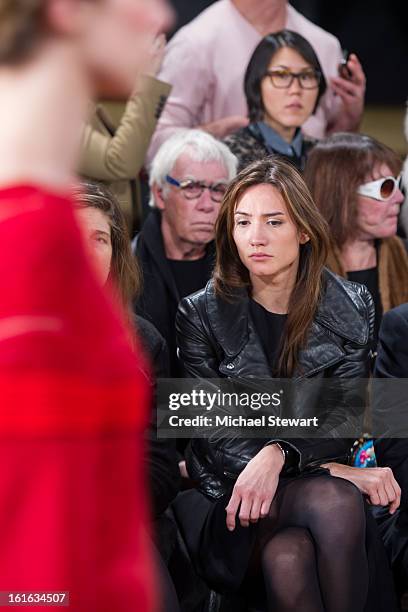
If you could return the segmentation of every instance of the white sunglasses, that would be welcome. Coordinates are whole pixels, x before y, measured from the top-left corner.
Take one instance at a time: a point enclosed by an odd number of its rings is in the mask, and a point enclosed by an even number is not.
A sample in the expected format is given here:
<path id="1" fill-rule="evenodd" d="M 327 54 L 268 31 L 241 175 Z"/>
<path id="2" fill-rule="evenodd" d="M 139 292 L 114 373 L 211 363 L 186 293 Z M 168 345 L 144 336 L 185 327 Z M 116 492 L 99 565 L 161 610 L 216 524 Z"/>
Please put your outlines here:
<path id="1" fill-rule="evenodd" d="M 402 173 L 396 178 L 392 176 L 384 177 L 374 181 L 368 182 L 358 187 L 357 192 L 358 194 L 372 198 L 381 201 L 386 201 L 392 197 L 397 189 L 401 189 L 401 183 Z"/>

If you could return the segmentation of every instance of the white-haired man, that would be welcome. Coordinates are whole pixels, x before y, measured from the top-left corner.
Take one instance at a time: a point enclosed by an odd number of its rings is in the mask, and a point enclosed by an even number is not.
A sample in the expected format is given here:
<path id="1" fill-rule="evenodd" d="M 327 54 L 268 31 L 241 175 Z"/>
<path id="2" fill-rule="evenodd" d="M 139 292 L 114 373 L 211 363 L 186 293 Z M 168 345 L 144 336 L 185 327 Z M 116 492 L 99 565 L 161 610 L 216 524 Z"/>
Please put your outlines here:
<path id="1" fill-rule="evenodd" d="M 180 299 L 202 288 L 211 276 L 214 260 L 214 228 L 222 199 L 229 182 L 236 174 L 237 160 L 226 146 L 207 133 L 199 130 L 185 130 L 169 138 L 160 148 L 153 160 L 150 173 L 151 204 L 153 208 L 136 240 L 136 254 L 143 273 L 143 288 L 136 304 L 136 311 L 151 321 L 167 341 L 170 353 L 171 374 L 176 377 L 179 373 L 176 354 L 175 331 L 175 315 Z"/>

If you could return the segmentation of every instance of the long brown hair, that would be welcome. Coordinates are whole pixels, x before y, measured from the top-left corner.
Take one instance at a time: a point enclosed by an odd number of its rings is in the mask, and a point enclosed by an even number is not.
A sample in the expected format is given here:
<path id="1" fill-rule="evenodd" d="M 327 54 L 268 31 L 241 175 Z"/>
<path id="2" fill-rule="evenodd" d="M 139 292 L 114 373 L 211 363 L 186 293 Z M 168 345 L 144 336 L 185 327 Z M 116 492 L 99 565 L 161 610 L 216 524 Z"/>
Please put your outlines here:
<path id="1" fill-rule="evenodd" d="M 234 213 L 240 199 L 247 189 L 255 185 L 266 184 L 272 185 L 281 195 L 287 207 L 289 216 L 299 231 L 307 234 L 310 239 L 306 244 L 300 245 L 299 264 L 296 281 L 289 301 L 287 323 L 278 364 L 278 374 L 282 376 L 291 376 L 297 364 L 299 351 L 305 344 L 309 330 L 317 309 L 322 290 L 322 272 L 328 250 L 328 229 L 325 221 L 318 211 L 301 176 L 291 164 L 276 157 L 270 157 L 253 163 L 240 172 L 230 184 L 224 198 L 216 225 L 215 237 L 217 252 L 214 280 L 216 292 L 222 299 L 233 300 L 234 288 L 246 288 L 251 291 L 249 272 L 240 259 L 233 236 L 234 226 Z"/>
<path id="2" fill-rule="evenodd" d="M 91 207 L 100 210 L 107 218 L 111 231 L 112 255 L 111 269 L 109 279 L 117 293 L 123 306 L 127 311 L 131 302 L 140 291 L 141 283 L 141 273 L 135 257 L 132 253 L 129 235 L 123 213 L 112 191 L 105 184 L 95 181 L 83 180 L 74 194 L 76 206 L 82 208 Z"/>
<path id="3" fill-rule="evenodd" d="M 358 230 L 357 222 L 358 202 L 357 188 L 367 181 L 367 177 L 372 177 L 375 166 L 386 164 L 396 176 L 401 170 L 402 162 L 398 155 L 388 147 L 371 137 L 366 135 L 346 133 L 337 133 L 316 144 L 308 155 L 304 176 L 306 182 L 319 209 L 329 224 L 334 245 L 337 249 L 341 250 L 346 241 L 353 238 Z"/>

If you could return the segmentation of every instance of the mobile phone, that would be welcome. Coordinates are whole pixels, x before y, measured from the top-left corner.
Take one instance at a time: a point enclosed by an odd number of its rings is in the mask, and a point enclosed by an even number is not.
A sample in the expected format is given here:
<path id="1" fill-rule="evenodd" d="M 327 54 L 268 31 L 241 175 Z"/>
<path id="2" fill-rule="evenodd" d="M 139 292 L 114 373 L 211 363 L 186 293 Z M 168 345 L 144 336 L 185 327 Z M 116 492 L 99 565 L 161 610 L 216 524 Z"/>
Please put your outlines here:
<path id="1" fill-rule="evenodd" d="M 338 70 L 339 76 L 345 79 L 349 80 L 352 78 L 352 74 L 350 70 L 347 65 L 350 55 L 349 51 L 343 48 L 342 53 L 342 59 L 339 65 L 338 66 Z"/>

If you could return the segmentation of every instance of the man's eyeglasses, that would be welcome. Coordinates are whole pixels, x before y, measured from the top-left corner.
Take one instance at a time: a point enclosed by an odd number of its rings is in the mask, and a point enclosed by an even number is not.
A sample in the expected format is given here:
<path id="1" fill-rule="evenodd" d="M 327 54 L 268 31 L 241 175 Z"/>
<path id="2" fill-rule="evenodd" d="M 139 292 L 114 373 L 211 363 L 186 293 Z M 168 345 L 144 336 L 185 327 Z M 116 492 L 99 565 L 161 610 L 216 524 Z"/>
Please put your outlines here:
<path id="1" fill-rule="evenodd" d="M 266 72 L 266 74 L 270 79 L 274 87 L 283 89 L 288 88 L 291 86 L 295 78 L 297 79 L 299 84 L 302 89 L 315 89 L 319 87 L 321 76 L 320 72 L 313 69 L 309 69 L 296 73 L 289 71 L 289 70 L 277 68 Z"/>
<path id="2" fill-rule="evenodd" d="M 169 175 L 165 175 L 166 182 L 180 189 L 184 197 L 189 200 L 198 199 L 202 194 L 205 188 L 209 190 L 211 199 L 215 202 L 220 203 L 222 200 L 227 189 L 227 183 L 211 183 L 209 184 L 202 181 L 195 181 L 191 179 L 187 179 L 182 181 L 179 181 Z"/>
<path id="3" fill-rule="evenodd" d="M 397 189 L 401 189 L 402 183 L 402 173 L 397 177 L 390 176 L 381 178 L 377 180 L 371 181 L 359 186 L 357 190 L 358 194 L 380 201 L 386 201 L 392 197 Z"/>

